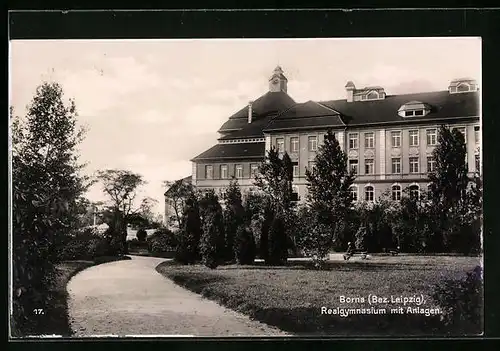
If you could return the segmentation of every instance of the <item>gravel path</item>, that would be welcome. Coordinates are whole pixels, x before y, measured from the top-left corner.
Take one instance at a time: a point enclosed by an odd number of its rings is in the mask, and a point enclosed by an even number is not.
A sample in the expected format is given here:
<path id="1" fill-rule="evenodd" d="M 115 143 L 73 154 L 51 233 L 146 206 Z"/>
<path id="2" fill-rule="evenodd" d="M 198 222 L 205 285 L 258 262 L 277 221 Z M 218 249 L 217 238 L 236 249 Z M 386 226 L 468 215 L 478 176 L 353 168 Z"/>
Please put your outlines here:
<path id="1" fill-rule="evenodd" d="M 70 323 L 76 337 L 111 335 L 122 336 L 150 336 L 177 335 L 212 336 L 283 336 L 288 334 L 277 329 L 250 319 L 246 316 L 228 309 L 176 285 L 156 272 L 155 267 L 166 259 L 133 256 L 132 260 L 114 262 L 91 267 L 75 275 L 68 284 Z"/>

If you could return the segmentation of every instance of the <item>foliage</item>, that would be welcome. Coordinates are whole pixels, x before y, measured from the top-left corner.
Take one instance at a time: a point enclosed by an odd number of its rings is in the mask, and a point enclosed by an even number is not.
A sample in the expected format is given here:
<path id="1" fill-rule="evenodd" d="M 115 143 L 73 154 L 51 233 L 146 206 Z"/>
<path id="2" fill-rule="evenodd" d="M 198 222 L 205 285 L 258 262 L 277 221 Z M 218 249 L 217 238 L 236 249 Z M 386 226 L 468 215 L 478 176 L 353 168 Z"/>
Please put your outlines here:
<path id="1" fill-rule="evenodd" d="M 224 258 L 225 250 L 225 246 L 224 225 L 222 209 L 217 196 L 213 190 L 206 192 L 200 204 L 200 212 L 203 212 L 202 219 L 203 231 L 200 244 L 200 251 L 202 258 L 202 263 L 209 268 L 216 268 Z"/>
<path id="2" fill-rule="evenodd" d="M 436 231 L 440 232 L 442 236 L 440 244 L 448 251 L 465 253 L 478 252 L 480 248 L 480 230 L 482 222 L 482 183 L 478 174 L 472 179 L 468 178 L 466 158 L 466 146 L 463 134 L 457 129 L 451 130 L 441 125 L 438 136 L 438 144 L 432 153 L 436 163 L 435 171 L 429 174 L 430 182 L 430 206 L 429 210 L 434 216 L 434 220 L 440 227 Z"/>
<path id="3" fill-rule="evenodd" d="M 225 247 L 224 261 L 232 261 L 235 259 L 234 252 L 234 243 L 236 231 L 245 221 L 245 212 L 242 201 L 242 195 L 237 180 L 233 179 L 223 194 L 223 198 L 225 203 L 225 208 L 223 212 L 225 239 Z"/>
<path id="4" fill-rule="evenodd" d="M 255 259 L 256 253 L 256 247 L 254 237 L 251 231 L 245 226 L 241 225 L 237 230 L 235 240 L 235 251 L 236 263 L 244 265 L 249 264 L 253 264 Z"/>
<path id="5" fill-rule="evenodd" d="M 324 138 L 324 143 L 318 147 L 314 162 L 315 168 L 306 170 L 306 174 L 308 194 L 308 204 L 313 212 L 319 213 L 315 218 L 322 223 L 324 230 L 317 232 L 322 234 L 327 227 L 330 227 L 331 237 L 331 243 L 326 243 L 330 248 L 337 239 L 335 236 L 338 232 L 335 227 L 342 219 L 346 217 L 352 205 L 353 200 L 350 188 L 353 183 L 355 176 L 353 171 L 348 169 L 347 156 L 342 150 L 337 140 L 331 130 L 328 130 Z M 310 242 L 324 243 L 325 236 L 322 240 L 310 240 Z"/>
<path id="6" fill-rule="evenodd" d="M 446 280 L 436 285 L 432 294 L 432 298 L 438 303 L 443 311 L 443 317 L 445 325 L 450 326 L 457 326 L 468 329 L 478 334 L 482 329 L 481 325 L 483 318 L 483 286 L 482 269 L 478 265 L 473 271 L 467 273 L 466 279 L 458 280 Z"/>
<path id="7" fill-rule="evenodd" d="M 355 245 L 356 249 L 362 251 L 366 250 L 366 241 L 368 234 L 367 228 L 363 225 L 361 225 L 356 233 L 355 238 Z"/>
<path id="8" fill-rule="evenodd" d="M 137 188 L 145 183 L 141 175 L 125 170 L 108 169 L 103 171 L 98 172 L 97 178 L 102 184 L 104 193 L 107 194 L 110 199 L 113 213 L 112 220 L 109 224 L 112 234 L 117 236 L 117 240 L 121 240 L 123 249 L 126 250 L 127 223 L 127 219 L 130 215 L 135 201 Z"/>
<path id="9" fill-rule="evenodd" d="M 80 174 L 83 165 L 78 162 L 77 146 L 83 140 L 84 130 L 77 127 L 77 114 L 74 101 L 64 102 L 62 87 L 56 83 L 43 83 L 37 89 L 24 118 L 15 117 L 12 107 L 10 113 L 12 133 L 12 199 L 13 277 L 14 305 L 12 326 L 14 334 L 24 335 L 36 332 L 38 327 L 31 317 L 33 308 L 45 308 L 47 303 L 47 289 L 54 277 L 54 264 L 58 261 L 62 243 L 69 232 L 79 222 L 79 211 L 78 200 L 91 183 L 88 178 Z"/>
<path id="10" fill-rule="evenodd" d="M 152 253 L 164 253 L 174 251 L 178 248 L 180 233 L 177 234 L 165 228 L 160 228 L 154 232 L 151 236 L 147 238 L 148 250 Z"/>
<path id="11" fill-rule="evenodd" d="M 196 262 L 200 257 L 199 246 L 201 235 L 201 226 L 200 213 L 198 201 L 195 195 L 191 194 L 186 200 L 183 215 L 183 226 L 176 254 L 176 261 L 185 264 L 191 264 Z"/>
<path id="12" fill-rule="evenodd" d="M 278 213 L 273 219 L 269 230 L 268 247 L 268 252 L 267 263 L 273 265 L 282 265 L 286 264 L 288 256 L 287 237 L 285 225 L 285 221 L 283 215 Z"/>
<path id="13" fill-rule="evenodd" d="M 138 241 L 142 242 L 146 241 L 147 235 L 147 233 L 145 229 L 143 228 L 141 228 L 137 231 L 136 236 L 138 240 Z"/>
<path id="14" fill-rule="evenodd" d="M 276 212 L 280 212 L 283 213 L 289 210 L 291 206 L 292 195 L 293 165 L 289 156 L 286 152 L 282 155 L 273 147 L 267 154 L 264 161 L 259 167 L 259 171 L 255 177 L 255 185 L 260 188 L 263 193 L 271 200 Z"/>
<path id="15" fill-rule="evenodd" d="M 311 257 L 316 268 L 321 268 L 326 261 L 332 242 L 332 231 L 331 226 L 325 224 L 318 217 L 318 213 L 316 213 L 307 207 L 302 207 L 300 214 L 300 220 L 303 227 L 303 231 L 299 238 L 299 244 L 302 249 L 304 254 L 308 257 Z"/>
<path id="16" fill-rule="evenodd" d="M 174 211 L 175 216 L 177 223 L 177 227 L 182 228 L 182 215 L 184 207 L 186 200 L 194 191 L 193 187 L 191 183 L 184 179 L 181 179 L 173 182 L 165 182 L 165 186 L 169 188 L 167 190 L 165 193 L 165 199 L 166 205 L 171 207 Z"/>

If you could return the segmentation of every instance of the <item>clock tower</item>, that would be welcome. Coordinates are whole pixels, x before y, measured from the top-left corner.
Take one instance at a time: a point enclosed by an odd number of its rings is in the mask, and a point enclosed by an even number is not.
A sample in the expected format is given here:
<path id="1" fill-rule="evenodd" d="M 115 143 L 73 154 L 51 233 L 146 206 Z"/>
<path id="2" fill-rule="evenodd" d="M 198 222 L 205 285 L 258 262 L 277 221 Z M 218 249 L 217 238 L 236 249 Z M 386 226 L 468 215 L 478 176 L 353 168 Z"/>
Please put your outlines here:
<path id="1" fill-rule="evenodd" d="M 282 68 L 278 65 L 274 70 L 273 74 L 269 80 L 269 91 L 272 92 L 278 92 L 282 91 L 286 93 L 287 91 L 287 78 L 284 76 Z"/>

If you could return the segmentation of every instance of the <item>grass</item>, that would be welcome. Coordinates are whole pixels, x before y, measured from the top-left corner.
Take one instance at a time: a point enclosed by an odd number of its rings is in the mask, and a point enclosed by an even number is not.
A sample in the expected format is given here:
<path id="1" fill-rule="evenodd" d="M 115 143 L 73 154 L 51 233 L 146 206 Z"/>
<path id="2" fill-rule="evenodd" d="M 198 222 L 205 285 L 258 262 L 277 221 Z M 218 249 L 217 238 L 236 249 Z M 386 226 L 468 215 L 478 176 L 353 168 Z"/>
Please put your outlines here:
<path id="1" fill-rule="evenodd" d="M 178 284 L 230 308 L 248 315 L 252 318 L 295 334 L 336 335 L 362 335 L 366 336 L 379 335 L 421 335 L 461 335 L 465 333 L 478 334 L 480 330 L 462 330 L 458 328 L 444 328 L 439 315 L 429 316 L 417 314 L 389 314 L 390 308 L 402 305 L 367 304 L 368 294 L 382 297 L 423 295 L 426 301 L 424 308 L 432 308 L 439 307 L 429 296 L 435 284 L 447 278 L 464 278 L 466 273 L 480 263 L 480 259 L 472 257 L 420 256 L 408 256 L 402 257 L 380 256 L 364 261 L 359 260 L 329 262 L 325 270 L 313 270 L 310 262 L 290 262 L 286 267 L 271 267 L 260 264 L 249 266 L 227 265 L 211 270 L 200 265 L 182 266 L 169 261 L 161 264 L 156 268 L 160 273 Z M 365 314 L 353 314 L 347 317 L 336 315 L 321 314 L 321 307 L 334 308 L 386 308 L 387 314 L 383 315 Z M 363 297 L 365 302 L 343 304 L 339 301 L 341 295 L 352 297 Z"/>
<path id="2" fill-rule="evenodd" d="M 79 272 L 89 267 L 104 263 L 120 260 L 130 259 L 130 257 L 124 256 L 120 257 L 112 256 L 97 257 L 92 261 L 85 260 L 65 261 L 56 265 L 57 275 L 53 285 L 46 296 L 46 307 L 43 311 L 43 314 L 33 314 L 33 318 L 38 320 L 34 320 L 33 324 L 37 326 L 36 330 L 30 334 L 38 336 L 41 335 L 50 335 L 71 336 L 73 333 L 70 327 L 68 311 L 68 293 L 66 289 L 67 285 L 71 278 Z"/>

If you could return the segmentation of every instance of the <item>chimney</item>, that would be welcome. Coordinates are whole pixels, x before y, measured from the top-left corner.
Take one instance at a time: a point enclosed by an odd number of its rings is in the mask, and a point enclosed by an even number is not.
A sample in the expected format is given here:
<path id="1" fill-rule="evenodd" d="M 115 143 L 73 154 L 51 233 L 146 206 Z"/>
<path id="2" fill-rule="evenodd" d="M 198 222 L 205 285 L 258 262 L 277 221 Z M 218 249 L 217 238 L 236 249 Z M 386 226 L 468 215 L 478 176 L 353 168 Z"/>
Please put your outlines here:
<path id="1" fill-rule="evenodd" d="M 347 102 L 353 102 L 354 100 L 355 85 L 354 84 L 352 81 L 348 81 L 345 87 L 347 95 L 346 100 L 347 98 Z"/>
<path id="2" fill-rule="evenodd" d="M 253 113 L 252 105 L 253 101 L 249 101 L 248 108 L 248 123 L 252 123 L 252 119 Z"/>

